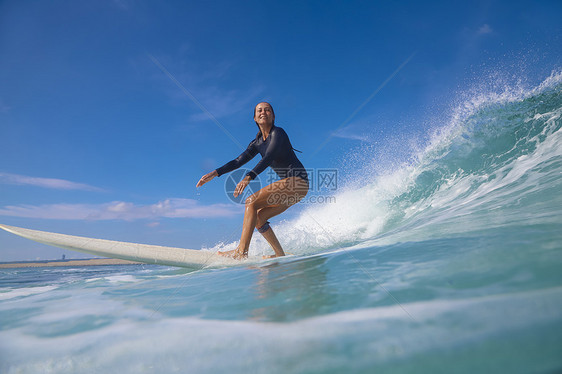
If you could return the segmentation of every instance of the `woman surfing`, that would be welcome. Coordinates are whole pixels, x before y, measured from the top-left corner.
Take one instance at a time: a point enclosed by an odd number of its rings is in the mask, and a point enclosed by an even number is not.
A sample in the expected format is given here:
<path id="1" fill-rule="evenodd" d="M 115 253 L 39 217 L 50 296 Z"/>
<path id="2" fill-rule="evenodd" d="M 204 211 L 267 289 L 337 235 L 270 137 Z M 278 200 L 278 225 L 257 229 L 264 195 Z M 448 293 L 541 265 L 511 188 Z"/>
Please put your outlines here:
<path id="1" fill-rule="evenodd" d="M 274 182 L 248 197 L 245 202 L 245 210 L 241 238 L 238 247 L 234 250 L 219 253 L 219 255 L 240 259 L 247 258 L 254 227 L 260 232 L 274 250 L 275 255 L 266 257 L 277 257 L 285 255 L 284 251 L 268 221 L 271 218 L 280 214 L 306 196 L 309 188 L 308 174 L 297 157 L 286 133 L 283 129 L 274 125 L 275 116 L 272 106 L 266 102 L 261 102 L 254 108 L 254 119 L 259 129 L 257 136 L 240 156 L 217 169 L 201 177 L 196 186 L 199 187 L 216 177 L 232 171 L 242 166 L 259 154 L 263 157 L 256 165 L 237 185 L 234 192 L 234 197 L 239 196 L 253 179 L 267 168 L 271 167 L 281 179 Z"/>

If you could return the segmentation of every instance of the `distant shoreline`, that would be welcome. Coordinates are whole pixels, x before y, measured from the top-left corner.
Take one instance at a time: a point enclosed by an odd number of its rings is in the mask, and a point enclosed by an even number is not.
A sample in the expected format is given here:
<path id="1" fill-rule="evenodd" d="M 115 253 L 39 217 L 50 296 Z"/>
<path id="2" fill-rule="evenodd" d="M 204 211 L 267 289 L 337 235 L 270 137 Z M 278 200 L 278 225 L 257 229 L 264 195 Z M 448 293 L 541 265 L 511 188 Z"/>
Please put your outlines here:
<path id="1" fill-rule="evenodd" d="M 118 265 L 126 265 L 141 264 L 138 262 L 129 261 L 125 260 L 115 259 L 106 258 L 108 259 L 102 258 L 98 259 L 70 260 L 59 260 L 47 261 L 27 262 L 0 263 L 0 269 L 13 268 L 43 267 L 63 267 L 86 266 Z"/>

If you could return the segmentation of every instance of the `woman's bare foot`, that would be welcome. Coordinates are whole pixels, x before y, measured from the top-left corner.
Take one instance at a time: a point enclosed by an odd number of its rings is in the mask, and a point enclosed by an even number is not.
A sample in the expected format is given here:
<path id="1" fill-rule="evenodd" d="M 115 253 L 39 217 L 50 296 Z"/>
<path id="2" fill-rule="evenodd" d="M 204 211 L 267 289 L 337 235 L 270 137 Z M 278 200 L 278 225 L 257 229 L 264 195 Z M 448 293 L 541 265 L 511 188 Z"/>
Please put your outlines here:
<path id="1" fill-rule="evenodd" d="M 225 257 L 227 257 L 240 260 L 242 259 L 246 259 L 248 256 L 248 254 L 247 253 L 239 252 L 238 249 L 234 249 L 236 250 L 232 250 L 223 252 L 219 251 L 218 254 L 219 255 Z"/>

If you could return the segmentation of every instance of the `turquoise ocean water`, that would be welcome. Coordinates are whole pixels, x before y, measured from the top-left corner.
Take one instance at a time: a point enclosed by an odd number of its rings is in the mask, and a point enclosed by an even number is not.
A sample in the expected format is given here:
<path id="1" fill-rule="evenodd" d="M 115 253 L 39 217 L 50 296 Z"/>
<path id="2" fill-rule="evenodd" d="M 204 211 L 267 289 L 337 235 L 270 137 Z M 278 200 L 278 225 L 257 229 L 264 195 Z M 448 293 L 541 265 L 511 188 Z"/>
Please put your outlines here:
<path id="1" fill-rule="evenodd" d="M 463 101 L 410 157 L 387 167 L 363 165 L 361 182 L 337 191 L 335 203 L 306 206 L 298 217 L 274 225 L 286 248 L 297 255 L 268 264 L 220 269 L 189 270 L 146 265 L 0 270 L 0 371 L 4 373 L 138 373 L 169 372 L 192 373 L 496 373 L 562 373 L 562 74 L 556 72 L 537 87 L 474 95 Z M 267 249 L 262 239 L 257 237 L 250 250 L 259 255 Z"/>

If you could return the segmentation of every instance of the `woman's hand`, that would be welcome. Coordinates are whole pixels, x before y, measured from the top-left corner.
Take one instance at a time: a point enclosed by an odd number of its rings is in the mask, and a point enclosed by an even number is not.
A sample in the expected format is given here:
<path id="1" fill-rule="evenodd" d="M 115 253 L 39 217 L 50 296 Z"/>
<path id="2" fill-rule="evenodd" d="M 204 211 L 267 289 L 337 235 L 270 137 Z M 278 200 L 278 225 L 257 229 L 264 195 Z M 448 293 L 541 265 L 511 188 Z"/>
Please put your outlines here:
<path id="1" fill-rule="evenodd" d="M 213 170 L 213 171 L 202 176 L 200 180 L 198 182 L 196 186 L 197 188 L 208 182 L 214 178 L 214 177 L 218 176 L 218 172 L 215 170 Z"/>
<path id="2" fill-rule="evenodd" d="M 246 187 L 247 187 L 251 180 L 250 176 L 247 176 L 238 183 L 233 194 L 234 197 L 237 197 L 242 194 L 242 193 Z"/>

